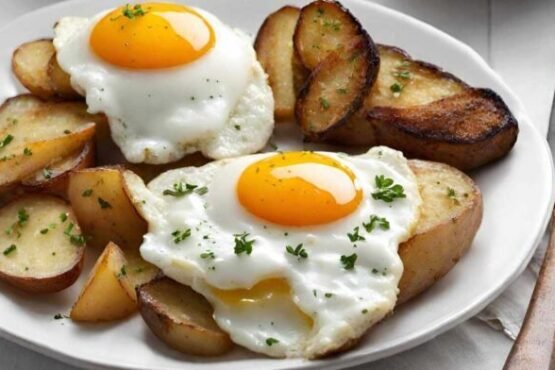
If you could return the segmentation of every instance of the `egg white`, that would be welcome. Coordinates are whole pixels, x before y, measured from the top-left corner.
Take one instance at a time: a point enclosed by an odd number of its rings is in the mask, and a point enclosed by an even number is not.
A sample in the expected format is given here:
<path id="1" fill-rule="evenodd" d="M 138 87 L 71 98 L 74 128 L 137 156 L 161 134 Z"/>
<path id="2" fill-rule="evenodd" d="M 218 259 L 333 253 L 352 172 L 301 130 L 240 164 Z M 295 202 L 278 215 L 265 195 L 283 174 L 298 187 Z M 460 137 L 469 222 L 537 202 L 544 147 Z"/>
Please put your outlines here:
<path id="1" fill-rule="evenodd" d="M 98 57 L 89 46 L 90 34 L 95 25 L 107 12 L 103 12 L 91 18 L 65 17 L 56 24 L 54 42 L 60 67 L 70 75 L 72 86 L 86 97 L 89 113 L 103 112 L 108 117 L 113 139 L 120 148 L 128 161 L 158 164 L 175 161 L 192 152 L 201 151 L 205 156 L 217 159 L 253 153 L 264 147 L 273 130 L 273 97 L 264 72 L 257 60 L 250 38 L 240 31 L 232 29 L 207 12 L 197 9 L 213 27 L 216 37 L 215 46 L 199 59 L 186 65 L 156 70 L 136 70 L 121 68 L 107 63 Z"/>
<path id="2" fill-rule="evenodd" d="M 147 188 L 137 176 L 126 175 L 127 184 L 150 227 L 141 248 L 143 258 L 157 266 L 168 276 L 195 289 L 209 300 L 215 308 L 215 319 L 221 328 L 229 333 L 233 341 L 254 351 L 277 357 L 313 357 L 327 353 L 360 336 L 393 309 L 398 292 L 397 286 L 403 270 L 402 263 L 397 253 L 398 245 L 409 238 L 418 219 L 421 200 L 416 180 L 401 152 L 384 147 L 379 147 L 357 156 L 322 152 L 352 169 L 364 195 L 361 204 L 352 214 L 330 224 L 307 227 L 286 227 L 269 223 L 250 214 L 239 202 L 236 195 L 236 183 L 243 170 L 252 163 L 276 153 L 268 153 L 218 161 L 196 168 L 192 167 L 169 171 L 150 182 Z M 292 298 L 264 306 L 241 308 L 228 306 L 215 295 L 213 289 L 248 289 L 260 282 L 272 278 L 285 278 L 291 287 Z M 406 198 L 389 203 L 373 199 L 376 175 L 385 175 L 404 187 Z M 162 194 L 180 181 L 207 187 L 208 192 L 202 195 L 194 193 L 178 198 Z M 249 232 L 249 239 L 255 239 L 251 255 L 237 255 L 234 251 L 234 234 Z M 376 229 L 368 234 L 362 226 L 372 213 L 387 218 L 391 226 L 388 230 Z M 310 257 L 300 259 L 286 252 L 285 246 L 303 244 Z M 354 270 L 345 270 L 340 262 L 341 255 L 358 255 Z M 191 228 L 191 237 L 176 245 L 171 232 Z M 366 240 L 352 243 L 347 236 L 357 225 Z M 305 324 L 296 311 L 297 307 L 313 319 L 312 329 Z M 215 259 L 201 257 L 209 251 L 214 253 Z M 267 338 L 275 338 L 280 342 L 268 345 Z"/>

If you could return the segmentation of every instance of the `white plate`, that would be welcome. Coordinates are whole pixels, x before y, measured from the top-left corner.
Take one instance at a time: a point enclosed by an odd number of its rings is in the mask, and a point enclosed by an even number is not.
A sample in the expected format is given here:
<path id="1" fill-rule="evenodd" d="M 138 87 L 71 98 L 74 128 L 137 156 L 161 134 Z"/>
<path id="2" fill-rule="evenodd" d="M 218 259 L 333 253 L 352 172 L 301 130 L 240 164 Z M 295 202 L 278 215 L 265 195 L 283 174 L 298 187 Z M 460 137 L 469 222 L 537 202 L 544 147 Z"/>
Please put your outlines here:
<path id="1" fill-rule="evenodd" d="M 416 300 L 398 309 L 393 316 L 372 330 L 358 347 L 340 356 L 320 361 L 276 360 L 260 357 L 239 350 L 225 357 L 212 359 L 190 358 L 168 349 L 155 338 L 137 316 L 121 323 L 100 325 L 76 325 L 67 320 L 54 320 L 53 315 L 67 311 L 77 294 L 83 279 L 65 292 L 53 296 L 31 297 L 19 293 L 5 285 L 1 285 L 0 306 L 0 332 L 2 336 L 47 355 L 80 366 L 95 368 L 103 367 L 132 369 L 221 369 L 336 368 L 376 360 L 413 347 L 449 329 L 480 311 L 517 277 L 529 260 L 546 227 L 552 205 L 553 174 L 551 157 L 545 141 L 532 126 L 516 96 L 472 49 L 430 26 L 402 14 L 362 0 L 344 0 L 344 4 L 360 19 L 375 41 L 399 46 L 418 58 L 440 65 L 474 85 L 492 88 L 501 94 L 519 121 L 521 132 L 516 145 L 508 157 L 473 174 L 483 193 L 485 210 L 483 222 L 472 249 L 450 273 L 431 289 Z M 79 0 L 66 2 L 36 11 L 16 20 L 0 30 L 0 97 L 4 98 L 23 91 L 10 72 L 10 59 L 13 49 L 23 42 L 52 35 L 51 27 L 59 17 L 67 15 L 89 16 L 105 8 L 122 4 L 117 0 Z M 265 15 L 285 4 L 278 0 L 190 0 L 189 4 L 201 6 L 230 24 L 255 34 Z M 290 0 L 300 6 L 304 1 Z"/>

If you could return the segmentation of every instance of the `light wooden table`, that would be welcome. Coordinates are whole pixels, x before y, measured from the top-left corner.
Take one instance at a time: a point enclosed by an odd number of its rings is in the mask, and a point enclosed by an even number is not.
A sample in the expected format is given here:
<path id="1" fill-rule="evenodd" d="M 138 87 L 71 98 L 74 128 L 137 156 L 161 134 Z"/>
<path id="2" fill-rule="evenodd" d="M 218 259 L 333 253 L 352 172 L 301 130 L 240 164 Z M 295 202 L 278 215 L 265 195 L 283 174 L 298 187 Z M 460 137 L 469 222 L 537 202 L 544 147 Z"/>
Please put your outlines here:
<path id="1" fill-rule="evenodd" d="M 543 133 L 547 133 L 547 123 L 555 82 L 555 0 L 374 0 L 379 3 L 413 16 L 431 24 L 468 44 L 480 53 L 517 93 L 524 103 L 533 122 Z M 505 335 L 491 329 L 481 322 L 472 319 L 453 330 L 415 349 L 374 364 L 362 366 L 357 369 L 384 369 L 392 370 L 425 368 L 429 370 L 436 369 L 500 369 L 512 343 Z M 73 370 L 77 369 L 0 339 L 0 368 L 4 370 L 25 369 L 39 370 L 46 369 Z M 57 0 L 0 0 L 0 25 L 26 12 L 52 3 Z M 524 294 L 529 294 L 529 287 L 525 290 Z"/>

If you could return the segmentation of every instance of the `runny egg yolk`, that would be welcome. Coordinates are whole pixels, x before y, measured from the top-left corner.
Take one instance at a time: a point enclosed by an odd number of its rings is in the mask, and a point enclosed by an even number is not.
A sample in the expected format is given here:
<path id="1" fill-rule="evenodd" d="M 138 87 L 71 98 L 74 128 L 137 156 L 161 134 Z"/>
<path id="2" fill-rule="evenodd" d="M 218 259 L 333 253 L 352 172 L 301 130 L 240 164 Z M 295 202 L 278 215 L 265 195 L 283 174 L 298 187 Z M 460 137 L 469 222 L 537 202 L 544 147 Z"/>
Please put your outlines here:
<path id="1" fill-rule="evenodd" d="M 302 226 L 326 224 L 335 221 L 352 213 L 360 204 L 362 197 L 362 191 L 357 184 L 354 173 L 348 168 L 336 160 L 327 156 L 311 152 L 288 152 L 275 155 L 253 163 L 243 171 L 237 184 L 237 193 L 240 203 L 251 213 L 260 218 L 279 225 L 296 226 Z"/>
<path id="2" fill-rule="evenodd" d="M 207 53 L 215 45 L 215 33 L 208 21 L 191 8 L 181 5 L 166 3 L 145 3 L 134 5 L 127 4 L 112 11 L 102 18 L 93 28 L 89 42 L 94 53 L 106 62 L 119 67 L 134 69 L 156 69 L 173 67 L 190 63 Z"/>

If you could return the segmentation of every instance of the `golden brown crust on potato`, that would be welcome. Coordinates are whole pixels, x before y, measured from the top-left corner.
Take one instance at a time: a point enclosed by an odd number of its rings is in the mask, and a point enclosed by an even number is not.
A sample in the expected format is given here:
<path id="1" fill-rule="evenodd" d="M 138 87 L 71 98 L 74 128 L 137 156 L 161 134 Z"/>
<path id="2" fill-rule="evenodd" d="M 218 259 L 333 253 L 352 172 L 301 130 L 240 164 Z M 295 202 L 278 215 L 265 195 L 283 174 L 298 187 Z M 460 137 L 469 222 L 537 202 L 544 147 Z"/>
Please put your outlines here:
<path id="1" fill-rule="evenodd" d="M 84 250 L 84 240 L 75 242 L 71 241 L 70 235 L 81 235 L 80 229 L 68 204 L 59 198 L 45 195 L 24 195 L 5 205 L 0 211 L 0 228 L 4 231 L 0 235 L 0 243 L 4 246 L 3 252 L 0 256 L 0 279 L 4 280 L 18 288 L 31 293 L 53 293 L 64 289 L 72 285 L 80 275 L 83 266 Z M 67 215 L 64 222 L 60 217 L 61 213 Z M 74 225 L 69 229 L 70 224 Z"/>
<path id="2" fill-rule="evenodd" d="M 258 59 L 268 76 L 268 81 L 272 89 L 274 96 L 275 106 L 274 110 L 276 119 L 291 119 L 294 115 L 294 109 L 296 98 L 294 79 L 295 70 L 292 39 L 300 12 L 300 9 L 292 6 L 284 6 L 267 17 L 258 32 L 254 45 Z"/>
<path id="3" fill-rule="evenodd" d="M 43 98 L 48 98 L 53 97 L 55 93 L 50 84 L 50 80 L 47 71 L 50 58 L 56 53 L 51 39 L 42 39 L 25 43 L 18 47 L 14 52 L 12 58 L 12 69 L 15 75 L 21 83 L 24 86 L 32 93 L 37 96 Z"/>
<path id="4" fill-rule="evenodd" d="M 449 271 L 469 249 L 481 223 L 483 210 L 483 206 L 481 192 L 470 178 L 453 167 L 440 163 L 417 160 L 410 160 L 409 164 L 416 176 L 423 202 L 421 209 L 421 215 L 414 234 L 410 239 L 399 246 L 399 253 L 404 265 L 404 272 L 399 285 L 400 293 L 398 299 L 399 305 L 413 298 L 431 286 Z"/>
<path id="5" fill-rule="evenodd" d="M 71 171 L 88 168 L 94 166 L 94 145 L 92 141 L 88 141 L 82 149 L 51 165 L 47 174 L 42 170 L 38 171 L 26 178 L 22 180 L 21 184 L 24 190 L 28 192 L 42 192 L 57 195 L 67 199 L 67 188 Z"/>
<path id="6" fill-rule="evenodd" d="M 361 106 L 378 73 L 379 61 L 377 49 L 372 40 L 354 16 L 337 2 L 318 0 L 302 8 L 294 36 L 294 43 L 296 52 L 305 67 L 312 71 L 298 97 L 295 108 L 295 115 L 305 134 L 311 140 L 321 139 L 326 133 L 343 125 Z"/>
<path id="7" fill-rule="evenodd" d="M 201 356 L 216 356 L 228 352 L 233 346 L 229 336 L 221 330 L 212 318 L 213 310 L 208 301 L 189 287 L 182 285 L 166 277 L 161 277 L 137 288 L 139 310 L 145 322 L 157 337 L 171 347 L 183 353 Z"/>

